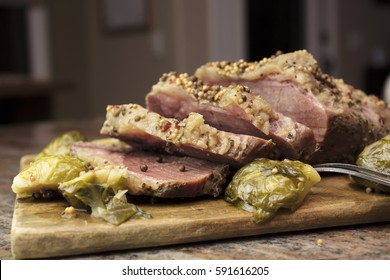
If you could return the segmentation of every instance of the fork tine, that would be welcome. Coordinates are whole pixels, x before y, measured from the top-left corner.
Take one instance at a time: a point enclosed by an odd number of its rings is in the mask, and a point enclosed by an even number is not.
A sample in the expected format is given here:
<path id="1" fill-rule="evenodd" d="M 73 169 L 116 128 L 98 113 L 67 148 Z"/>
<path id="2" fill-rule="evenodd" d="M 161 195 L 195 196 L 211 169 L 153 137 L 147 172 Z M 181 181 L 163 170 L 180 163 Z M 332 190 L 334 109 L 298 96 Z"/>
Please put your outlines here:
<path id="1" fill-rule="evenodd" d="M 369 180 L 382 185 L 389 186 L 390 188 L 390 176 L 386 174 L 367 168 L 356 165 L 351 164 L 337 163 L 326 163 L 324 164 L 319 164 L 312 166 L 319 172 L 331 172 L 345 174 L 354 176 L 359 177 L 363 179 Z"/>
<path id="2" fill-rule="evenodd" d="M 365 173 L 373 176 L 377 176 L 383 178 L 389 178 L 390 180 L 390 175 L 365 167 L 352 164 L 342 163 L 326 163 L 322 164 L 318 164 L 313 167 L 316 168 L 338 168 L 342 169 L 351 170 L 361 173 Z"/>

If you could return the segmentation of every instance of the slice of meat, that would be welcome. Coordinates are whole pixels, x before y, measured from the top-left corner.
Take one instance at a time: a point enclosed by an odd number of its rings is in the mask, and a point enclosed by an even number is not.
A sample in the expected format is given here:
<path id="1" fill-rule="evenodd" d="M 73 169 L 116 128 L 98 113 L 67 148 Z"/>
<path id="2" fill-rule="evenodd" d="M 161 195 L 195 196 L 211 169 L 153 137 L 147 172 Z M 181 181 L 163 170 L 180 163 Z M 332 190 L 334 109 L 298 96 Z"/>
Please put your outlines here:
<path id="1" fill-rule="evenodd" d="M 272 140 L 276 145 L 274 151 L 274 158 L 284 158 L 305 160 L 314 152 L 316 144 L 312 130 L 305 126 L 292 120 L 292 119 L 274 111 L 270 105 L 261 97 L 253 94 L 247 86 L 235 85 L 224 87 L 218 85 L 210 86 L 194 76 L 172 72 L 164 74 L 146 97 L 147 108 L 166 117 L 184 119 L 192 112 L 196 112 L 202 115 L 207 123 L 221 130 L 251 135 Z"/>
<path id="2" fill-rule="evenodd" d="M 375 97 L 367 95 L 340 80 L 323 73 L 314 58 L 305 50 L 290 53 L 280 54 L 255 62 L 238 61 L 233 63 L 229 62 L 214 62 L 204 65 L 197 69 L 195 75 L 206 82 L 225 86 L 233 84 L 240 84 L 248 86 L 254 93 L 263 97 L 277 111 L 309 127 L 313 130 L 318 146 L 317 150 L 309 161 L 313 163 L 334 161 L 339 162 L 354 162 L 357 156 L 366 145 L 390 133 L 390 111 L 382 101 Z"/>
<path id="3" fill-rule="evenodd" d="M 129 150 L 121 151 L 117 149 L 112 150 L 109 146 L 96 143 L 78 142 L 73 145 L 71 150 L 73 155 L 87 162 L 95 168 L 94 172 L 111 172 L 116 169 L 120 173 L 128 188 L 128 193 L 132 195 L 146 195 L 150 196 L 171 198 L 176 197 L 195 197 L 203 195 L 210 195 L 215 197 L 221 195 L 228 171 L 228 165 L 224 164 L 219 164 L 194 158 L 155 154 L 135 150 L 128 152 Z"/>
<path id="4" fill-rule="evenodd" d="M 191 156 L 216 162 L 226 163 L 236 167 L 240 167 L 258 157 L 267 157 L 274 147 L 274 143 L 270 140 L 266 140 L 257 137 L 220 131 L 204 123 L 204 119 L 200 114 L 192 113 L 185 119 L 181 121 L 171 118 L 166 118 L 154 112 L 150 112 L 141 106 L 136 104 L 108 106 L 107 111 L 106 120 L 101 130 L 101 134 L 117 138 L 136 146 L 146 149 L 158 151 L 164 151 L 168 153 L 175 153 Z"/>

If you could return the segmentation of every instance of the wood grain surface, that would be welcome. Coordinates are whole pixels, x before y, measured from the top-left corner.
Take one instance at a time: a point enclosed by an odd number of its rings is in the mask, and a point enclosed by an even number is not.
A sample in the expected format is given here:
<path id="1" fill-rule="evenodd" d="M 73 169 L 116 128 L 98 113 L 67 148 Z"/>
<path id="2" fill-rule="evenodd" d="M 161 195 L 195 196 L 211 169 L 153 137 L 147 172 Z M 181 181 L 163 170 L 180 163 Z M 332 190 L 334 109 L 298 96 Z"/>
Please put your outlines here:
<path id="1" fill-rule="evenodd" d="M 34 202 L 26 200 L 16 200 L 11 233 L 11 244 L 13 256 L 18 259 L 55 257 L 116 250 L 157 246 L 258 235 L 269 233 L 297 231 L 310 229 L 369 223 L 384 221 L 390 221 L 390 196 L 382 193 L 366 193 L 364 188 L 351 184 L 349 178 L 345 176 L 328 176 L 323 178 L 321 182 L 312 188 L 303 205 L 294 212 L 284 209 L 280 210 L 274 219 L 266 223 L 258 225 L 252 222 L 251 214 L 243 211 L 226 202 L 222 198 L 216 199 L 206 198 L 175 200 L 157 200 L 152 203 L 150 199 L 144 198 L 136 202 L 138 206 L 152 215 L 152 219 L 142 220 L 130 220 L 118 226 L 111 225 L 100 219 L 94 218 L 85 213 L 81 213 L 75 218 L 61 218 L 61 213 L 68 204 L 63 200 L 44 202 Z"/>

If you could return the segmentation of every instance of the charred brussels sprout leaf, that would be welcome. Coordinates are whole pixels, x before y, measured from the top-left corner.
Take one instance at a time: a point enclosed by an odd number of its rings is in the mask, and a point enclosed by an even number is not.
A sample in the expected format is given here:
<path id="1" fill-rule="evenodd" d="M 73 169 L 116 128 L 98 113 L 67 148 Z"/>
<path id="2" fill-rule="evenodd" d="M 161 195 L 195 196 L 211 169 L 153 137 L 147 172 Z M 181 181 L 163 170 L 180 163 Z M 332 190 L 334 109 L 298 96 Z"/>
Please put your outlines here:
<path id="1" fill-rule="evenodd" d="M 133 204 L 127 202 L 126 194 L 127 190 L 120 188 L 126 188 L 123 184 L 123 177 L 121 177 L 121 168 L 115 168 L 113 169 L 102 169 L 97 172 L 91 171 L 79 177 L 60 185 L 60 190 L 62 194 L 72 206 L 78 209 L 84 209 L 91 210 L 91 215 L 94 217 L 98 217 L 102 218 L 108 222 L 117 225 L 122 223 L 132 218 L 150 218 L 149 214 L 143 211 Z"/>
<path id="2" fill-rule="evenodd" d="M 294 210 L 300 206 L 311 187 L 313 185 L 320 181 L 320 176 L 311 166 L 298 161 L 289 161 L 291 160 L 278 161 L 266 159 L 257 159 L 240 169 L 234 176 L 231 182 L 225 190 L 225 199 L 229 202 L 246 211 L 253 213 L 253 218 L 256 223 L 261 223 L 271 219 L 279 208 L 289 208 Z"/>
<path id="3" fill-rule="evenodd" d="M 37 159 L 38 159 L 45 156 L 52 155 L 69 155 L 70 153 L 70 148 L 73 143 L 80 141 L 87 141 L 86 137 L 80 133 L 76 131 L 70 131 L 61 135 L 54 139 L 42 150 L 40 154 L 38 154 Z"/>
<path id="4" fill-rule="evenodd" d="M 358 157 L 356 164 L 365 167 L 390 175 L 390 135 L 389 135 L 365 147 Z M 381 191 L 388 192 L 387 188 L 377 183 L 356 177 L 352 177 L 355 182 L 364 186 L 381 190 Z"/>
<path id="5" fill-rule="evenodd" d="M 86 163 L 77 158 L 65 155 L 53 155 L 41 157 L 32 163 L 22 171 L 13 179 L 12 190 L 21 197 L 25 197 L 33 195 L 34 193 L 38 193 L 44 190 L 57 190 L 60 183 L 73 179 L 79 176 L 80 172 L 88 170 Z"/>

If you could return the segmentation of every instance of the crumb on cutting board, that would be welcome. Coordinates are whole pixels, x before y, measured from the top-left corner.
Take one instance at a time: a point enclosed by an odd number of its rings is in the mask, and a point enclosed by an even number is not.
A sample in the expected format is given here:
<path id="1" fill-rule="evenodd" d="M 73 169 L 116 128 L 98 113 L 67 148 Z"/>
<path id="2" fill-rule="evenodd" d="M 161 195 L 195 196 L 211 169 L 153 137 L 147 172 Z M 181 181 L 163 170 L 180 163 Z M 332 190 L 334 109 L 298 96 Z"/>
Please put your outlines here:
<path id="1" fill-rule="evenodd" d="M 323 247 L 324 243 L 324 240 L 322 239 L 317 239 L 316 244 L 318 247 Z"/>
<path id="2" fill-rule="evenodd" d="M 61 215 L 61 217 L 66 218 L 73 218 L 77 217 L 77 213 L 76 209 L 72 206 L 68 207 L 67 206 Z"/>

